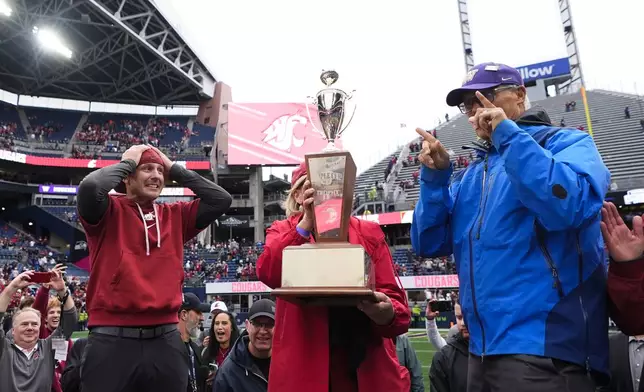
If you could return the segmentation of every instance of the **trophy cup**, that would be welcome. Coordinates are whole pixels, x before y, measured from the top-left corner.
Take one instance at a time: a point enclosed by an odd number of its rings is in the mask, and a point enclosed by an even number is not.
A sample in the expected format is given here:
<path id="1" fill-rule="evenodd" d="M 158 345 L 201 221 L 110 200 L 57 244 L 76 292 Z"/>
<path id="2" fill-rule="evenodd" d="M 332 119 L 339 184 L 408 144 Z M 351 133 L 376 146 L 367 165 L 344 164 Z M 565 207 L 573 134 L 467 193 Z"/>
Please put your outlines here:
<path id="1" fill-rule="evenodd" d="M 356 166 L 349 152 L 340 150 L 335 146 L 335 142 L 348 126 L 355 113 L 355 104 L 350 118 L 345 117 L 346 107 L 352 96 L 339 89 L 330 87 L 338 80 L 339 74 L 334 71 L 324 71 L 319 78 L 328 87 L 320 90 L 314 98 L 313 104 L 317 107 L 317 114 L 322 130 L 317 129 L 306 104 L 309 118 L 313 127 L 328 143 L 321 153 L 309 154 L 305 156 L 308 178 L 315 190 L 314 201 L 314 230 L 315 244 L 285 247 L 282 256 L 282 280 L 280 288 L 273 290 L 272 294 L 292 302 L 303 304 L 331 306 L 348 306 L 357 304 L 361 300 L 374 298 L 373 292 L 375 280 L 371 263 L 362 246 L 348 243 L 348 237 L 356 175 Z"/>

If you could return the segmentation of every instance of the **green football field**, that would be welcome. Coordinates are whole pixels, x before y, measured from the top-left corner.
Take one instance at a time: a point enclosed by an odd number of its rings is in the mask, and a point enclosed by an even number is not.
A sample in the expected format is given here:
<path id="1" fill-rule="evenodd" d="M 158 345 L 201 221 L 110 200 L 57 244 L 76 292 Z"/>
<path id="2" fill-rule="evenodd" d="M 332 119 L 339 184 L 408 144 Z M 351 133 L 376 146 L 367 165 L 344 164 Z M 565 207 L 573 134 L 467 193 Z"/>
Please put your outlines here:
<path id="1" fill-rule="evenodd" d="M 425 391 L 429 392 L 429 379 L 428 374 L 432 359 L 436 351 L 432 344 L 428 340 L 424 329 L 420 329 L 418 330 L 411 330 L 409 333 L 409 339 L 416 352 L 418 358 L 422 365 L 423 375 L 423 380 L 425 387 Z M 441 333 L 445 338 L 447 330 L 446 331 Z"/>
<path id="2" fill-rule="evenodd" d="M 423 380 L 425 384 L 425 391 L 429 392 L 429 384 L 428 373 L 432 358 L 436 351 L 432 345 L 429 342 L 426 336 L 424 329 L 415 329 L 409 331 L 409 338 L 423 367 Z M 88 331 L 73 332 L 72 339 L 82 338 L 87 337 Z M 445 336 L 446 331 L 442 334 Z"/>

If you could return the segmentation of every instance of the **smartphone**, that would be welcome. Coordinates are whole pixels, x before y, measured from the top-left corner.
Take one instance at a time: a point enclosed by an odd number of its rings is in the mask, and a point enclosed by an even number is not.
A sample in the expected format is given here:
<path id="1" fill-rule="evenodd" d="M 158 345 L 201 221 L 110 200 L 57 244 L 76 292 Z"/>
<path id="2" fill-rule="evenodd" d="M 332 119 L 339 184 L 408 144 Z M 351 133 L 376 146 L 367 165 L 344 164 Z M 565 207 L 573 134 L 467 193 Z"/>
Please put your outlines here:
<path id="1" fill-rule="evenodd" d="M 50 282 L 52 277 L 52 273 L 50 272 L 34 272 L 31 276 L 29 281 L 35 283 L 41 284 Z"/>
<path id="2" fill-rule="evenodd" d="M 437 300 L 439 301 L 434 301 L 429 303 L 431 311 L 434 312 L 444 312 L 451 311 L 452 309 L 452 302 L 449 300 Z"/>

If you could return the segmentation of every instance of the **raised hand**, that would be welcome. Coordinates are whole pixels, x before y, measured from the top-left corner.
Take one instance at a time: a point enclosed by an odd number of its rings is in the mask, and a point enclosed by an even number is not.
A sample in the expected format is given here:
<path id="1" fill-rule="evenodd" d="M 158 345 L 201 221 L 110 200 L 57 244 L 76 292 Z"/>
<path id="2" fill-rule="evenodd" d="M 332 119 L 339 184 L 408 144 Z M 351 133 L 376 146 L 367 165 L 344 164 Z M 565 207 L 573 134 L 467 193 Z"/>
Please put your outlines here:
<path id="1" fill-rule="evenodd" d="M 65 283 L 63 279 L 62 271 L 64 271 L 64 269 L 60 268 L 57 269 L 58 265 L 50 272 L 52 273 L 52 277 L 49 283 L 50 288 L 56 289 L 55 290 L 60 293 L 64 291 L 65 289 Z"/>
<path id="2" fill-rule="evenodd" d="M 25 271 L 20 274 L 9 283 L 8 289 L 12 290 L 12 292 L 16 292 L 17 290 L 25 288 L 32 284 L 31 280 L 32 274 L 33 276 L 34 271 Z"/>
<path id="3" fill-rule="evenodd" d="M 482 108 L 478 108 L 474 116 L 470 117 L 469 121 L 473 126 L 477 135 L 481 138 L 487 140 L 491 140 L 491 134 L 501 122 L 507 118 L 507 117 L 503 109 L 497 107 L 478 91 L 477 90 L 476 96 L 483 106 Z"/>
<path id="4" fill-rule="evenodd" d="M 147 145 L 135 145 L 126 150 L 123 154 L 121 159 L 122 161 L 127 160 L 132 160 L 138 165 L 140 161 L 142 155 L 144 151 L 148 150 L 151 147 Z"/>
<path id="5" fill-rule="evenodd" d="M 163 162 L 166 173 L 169 173 L 170 170 L 173 164 L 173 163 L 162 151 L 155 147 L 150 147 L 158 153 L 161 158 Z"/>
<path id="6" fill-rule="evenodd" d="M 61 289 L 58 288 L 53 286 L 54 281 L 57 275 L 53 272 L 56 271 L 60 274 L 61 278 L 60 280 L 62 281 L 62 277 L 67 268 L 68 267 L 63 264 L 59 264 L 61 263 L 55 265 L 51 272 L 52 272 L 52 278 L 50 282 L 48 283 L 44 283 L 42 286 L 48 289 L 52 289 L 52 288 L 58 291 L 63 290 L 64 290 L 64 281 Z M 56 281 L 56 286 L 60 287 L 59 283 L 57 282 Z"/>
<path id="7" fill-rule="evenodd" d="M 440 141 L 428 132 L 417 127 L 416 131 L 423 139 L 421 151 L 418 156 L 419 161 L 427 167 L 431 169 L 442 170 L 449 168 L 450 162 L 450 155 Z"/>
<path id="8" fill-rule="evenodd" d="M 436 300 L 432 299 L 427 303 L 426 312 L 426 319 L 428 320 L 432 320 L 436 318 L 440 313 L 439 311 L 433 312 L 431 309 L 431 304 L 432 302 L 436 302 Z"/>
<path id="9" fill-rule="evenodd" d="M 604 240 L 612 259 L 617 262 L 628 261 L 636 259 L 640 257 L 644 254 L 644 223 L 641 216 L 635 216 L 633 219 L 633 231 L 628 228 L 620 216 L 614 204 L 609 202 L 604 202 L 602 209 L 602 221 L 600 224 Z"/>

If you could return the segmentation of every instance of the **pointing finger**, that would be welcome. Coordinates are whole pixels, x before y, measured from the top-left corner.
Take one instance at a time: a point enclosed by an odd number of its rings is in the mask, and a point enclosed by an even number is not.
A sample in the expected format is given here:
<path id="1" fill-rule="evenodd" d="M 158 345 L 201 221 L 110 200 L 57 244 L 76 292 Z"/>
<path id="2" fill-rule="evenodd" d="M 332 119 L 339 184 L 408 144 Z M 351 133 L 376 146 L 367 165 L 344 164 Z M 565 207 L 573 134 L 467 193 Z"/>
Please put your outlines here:
<path id="1" fill-rule="evenodd" d="M 484 107 L 487 108 L 496 108 L 496 106 L 489 101 L 480 91 L 476 91 L 476 96 Z"/>
<path id="2" fill-rule="evenodd" d="M 428 132 L 420 128 L 416 128 L 416 132 L 426 141 L 431 142 L 433 142 L 437 139 L 434 137 Z"/>

